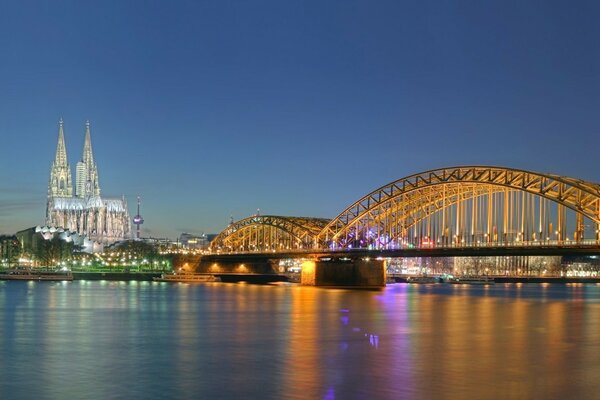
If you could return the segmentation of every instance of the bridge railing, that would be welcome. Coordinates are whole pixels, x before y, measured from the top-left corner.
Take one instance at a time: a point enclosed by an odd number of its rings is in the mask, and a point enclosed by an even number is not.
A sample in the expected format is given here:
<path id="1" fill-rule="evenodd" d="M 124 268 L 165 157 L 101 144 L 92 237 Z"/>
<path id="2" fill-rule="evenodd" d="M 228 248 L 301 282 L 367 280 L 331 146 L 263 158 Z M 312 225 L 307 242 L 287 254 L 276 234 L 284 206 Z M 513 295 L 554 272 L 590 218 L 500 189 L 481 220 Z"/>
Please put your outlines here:
<path id="1" fill-rule="evenodd" d="M 296 254 L 333 251 L 349 251 L 347 252 L 371 250 L 375 251 L 398 250 L 423 250 L 424 252 L 430 249 L 435 249 L 439 250 L 448 249 L 473 249 L 506 248 L 542 248 L 546 247 L 551 248 L 591 248 L 600 247 L 600 241 L 593 239 L 588 239 L 576 241 L 567 239 L 563 241 L 557 240 L 523 241 L 501 242 L 483 242 L 475 244 L 450 243 L 444 244 L 429 244 L 420 246 L 411 244 L 405 245 L 356 247 L 330 246 L 326 248 L 321 247 L 311 248 L 262 249 L 258 248 L 250 250 L 244 250 L 222 249 L 212 250 L 210 254 L 233 254 L 296 253 Z"/>

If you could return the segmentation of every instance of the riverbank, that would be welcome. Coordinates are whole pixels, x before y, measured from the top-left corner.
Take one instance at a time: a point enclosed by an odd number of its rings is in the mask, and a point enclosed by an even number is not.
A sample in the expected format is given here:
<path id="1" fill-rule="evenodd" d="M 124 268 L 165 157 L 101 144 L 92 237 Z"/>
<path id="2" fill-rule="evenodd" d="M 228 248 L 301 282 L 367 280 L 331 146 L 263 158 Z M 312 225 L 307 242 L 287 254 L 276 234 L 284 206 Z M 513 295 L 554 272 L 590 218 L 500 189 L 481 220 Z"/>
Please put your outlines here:
<path id="1" fill-rule="evenodd" d="M 101 280 L 114 281 L 152 281 L 154 277 L 159 277 L 163 274 L 160 272 L 73 272 L 73 280 L 86 280 L 97 281 Z M 282 275 L 268 274 L 212 274 L 223 282 L 228 283 L 236 283 L 243 282 L 255 284 L 263 284 L 275 282 L 288 282 L 288 277 Z"/>
<path id="2" fill-rule="evenodd" d="M 162 273 L 160 272 L 72 272 L 73 280 L 91 280 L 96 281 L 100 280 L 117 281 L 152 281 L 154 277 L 160 277 Z"/>
<path id="3" fill-rule="evenodd" d="M 600 277 L 590 277 L 586 278 L 582 277 L 509 277 L 501 276 L 499 277 L 494 277 L 494 281 L 497 283 L 552 283 L 556 284 L 579 283 L 594 283 L 592 284 L 600 283 Z"/>
<path id="4" fill-rule="evenodd" d="M 600 283 L 600 277 L 528 277 L 506 276 L 494 276 L 494 283 L 546 283 L 557 284 L 580 283 L 584 283 L 595 284 Z M 406 283 L 408 278 L 404 276 L 388 276 L 388 283 Z"/>
<path id="5" fill-rule="evenodd" d="M 73 280 L 108 281 L 153 281 L 153 278 L 161 276 L 163 272 L 136 272 L 114 271 L 106 272 L 92 271 L 72 271 Z M 493 276 L 495 283 L 546 283 L 557 284 L 580 283 L 596 284 L 600 283 L 600 277 L 527 277 L 505 276 Z M 212 274 L 216 277 L 220 278 L 221 282 L 232 283 L 236 283 L 243 282 L 255 284 L 264 284 L 276 282 L 299 282 L 299 276 L 291 275 L 290 276 L 273 274 Z M 407 283 L 407 277 L 405 276 L 388 276 L 388 283 Z"/>

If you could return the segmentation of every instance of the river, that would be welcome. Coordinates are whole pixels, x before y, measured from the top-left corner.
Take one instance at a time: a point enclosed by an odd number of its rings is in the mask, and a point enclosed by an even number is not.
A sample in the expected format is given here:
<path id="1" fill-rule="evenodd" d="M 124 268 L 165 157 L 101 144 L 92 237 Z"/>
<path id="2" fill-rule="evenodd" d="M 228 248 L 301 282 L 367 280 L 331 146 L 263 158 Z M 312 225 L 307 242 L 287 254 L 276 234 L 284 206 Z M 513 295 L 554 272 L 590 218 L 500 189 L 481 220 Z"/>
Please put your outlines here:
<path id="1" fill-rule="evenodd" d="M 497 284 L 492 286 L 392 284 L 380 291 L 323 289 L 293 285 L 195 284 L 88 281 L 60 282 L 0 282 L 0 399 L 468 399 L 596 399 L 600 390 L 600 284 Z"/>

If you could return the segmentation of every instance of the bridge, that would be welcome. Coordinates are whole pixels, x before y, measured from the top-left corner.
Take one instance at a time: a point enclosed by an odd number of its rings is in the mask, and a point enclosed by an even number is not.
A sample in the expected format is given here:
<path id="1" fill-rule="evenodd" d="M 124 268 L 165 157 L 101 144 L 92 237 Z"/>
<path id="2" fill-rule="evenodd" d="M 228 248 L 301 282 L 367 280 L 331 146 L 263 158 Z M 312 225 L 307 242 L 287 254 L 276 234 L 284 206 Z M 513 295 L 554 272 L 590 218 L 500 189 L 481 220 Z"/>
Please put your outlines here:
<path id="1" fill-rule="evenodd" d="M 575 178 L 516 169 L 490 166 L 459 166 L 426 171 L 396 180 L 369 193 L 349 206 L 333 219 L 269 216 L 253 216 L 231 224 L 213 240 L 207 260 L 248 259 L 259 257 L 273 259 L 288 257 L 303 257 L 318 263 L 325 259 L 350 259 L 356 268 L 356 261 L 371 258 L 414 256 L 470 256 L 600 254 L 600 185 Z"/>

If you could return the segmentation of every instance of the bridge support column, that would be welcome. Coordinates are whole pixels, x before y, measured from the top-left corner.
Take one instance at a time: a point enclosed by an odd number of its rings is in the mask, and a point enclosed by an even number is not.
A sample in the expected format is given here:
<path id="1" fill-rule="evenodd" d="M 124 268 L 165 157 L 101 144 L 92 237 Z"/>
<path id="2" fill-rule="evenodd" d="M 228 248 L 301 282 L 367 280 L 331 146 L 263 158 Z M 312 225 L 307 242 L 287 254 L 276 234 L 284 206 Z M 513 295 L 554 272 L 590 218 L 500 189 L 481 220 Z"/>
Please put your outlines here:
<path id="1" fill-rule="evenodd" d="M 209 261 L 201 259 L 195 272 L 199 273 L 218 274 L 277 274 L 273 267 L 272 263 L 268 259 L 248 260 L 240 260 L 236 259 L 228 260 L 224 259 L 216 261 Z"/>
<path id="2" fill-rule="evenodd" d="M 314 286 L 337 287 L 352 288 L 380 288 L 385 286 L 386 279 L 384 260 L 367 259 L 343 260 L 345 259 L 334 259 L 327 261 L 306 261 L 302 264 L 301 285 Z"/>

